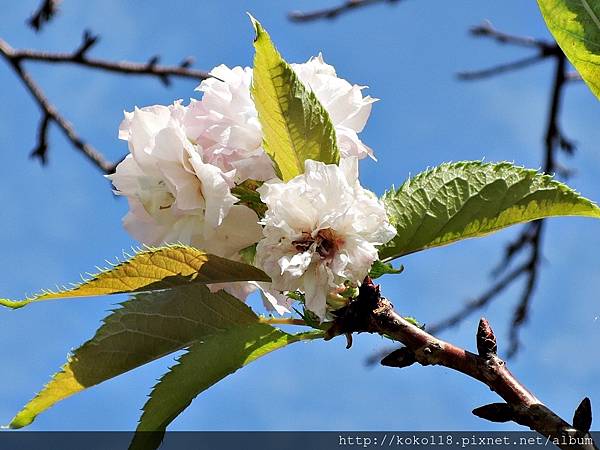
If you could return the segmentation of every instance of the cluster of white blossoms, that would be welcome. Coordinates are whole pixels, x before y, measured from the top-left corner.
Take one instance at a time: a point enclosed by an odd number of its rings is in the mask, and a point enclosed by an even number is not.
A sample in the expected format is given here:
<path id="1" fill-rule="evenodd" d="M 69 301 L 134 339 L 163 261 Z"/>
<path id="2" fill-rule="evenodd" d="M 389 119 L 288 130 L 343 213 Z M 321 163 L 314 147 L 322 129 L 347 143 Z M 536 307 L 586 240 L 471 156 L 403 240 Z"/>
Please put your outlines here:
<path id="1" fill-rule="evenodd" d="M 203 96 L 185 106 L 180 100 L 169 106 L 156 105 L 127 112 L 119 130 L 119 138 L 127 141 L 130 152 L 110 177 L 118 195 L 127 196 L 130 210 L 124 219 L 124 226 L 132 236 L 144 244 L 153 245 L 177 242 L 194 246 L 213 254 L 241 261 L 240 251 L 257 243 L 255 264 L 271 277 L 273 283 L 232 283 L 228 285 L 213 285 L 213 289 L 224 288 L 243 300 L 254 289 L 261 287 L 266 305 L 280 313 L 290 311 L 291 299 L 285 294 L 293 292 L 304 294 L 307 309 L 324 319 L 327 315 L 327 295 L 360 284 L 377 258 L 377 245 L 387 243 L 395 234 L 381 202 L 369 191 L 361 187 L 358 178 L 358 159 L 373 155 L 371 149 L 362 143 L 358 136 L 368 119 L 374 99 L 362 95 L 362 87 L 338 78 L 333 67 L 325 63 L 320 55 L 303 64 L 291 64 L 301 82 L 314 93 L 328 112 L 334 126 L 341 158 L 339 166 L 307 160 L 304 173 L 287 182 L 277 179 L 271 159 L 262 148 L 263 137 L 257 111 L 251 96 L 252 68 L 218 66 L 210 72 L 214 77 L 203 81 L 197 89 Z M 249 179 L 265 182 L 257 191 L 268 210 L 262 220 L 247 206 L 240 204 L 231 191 L 234 186 Z"/>

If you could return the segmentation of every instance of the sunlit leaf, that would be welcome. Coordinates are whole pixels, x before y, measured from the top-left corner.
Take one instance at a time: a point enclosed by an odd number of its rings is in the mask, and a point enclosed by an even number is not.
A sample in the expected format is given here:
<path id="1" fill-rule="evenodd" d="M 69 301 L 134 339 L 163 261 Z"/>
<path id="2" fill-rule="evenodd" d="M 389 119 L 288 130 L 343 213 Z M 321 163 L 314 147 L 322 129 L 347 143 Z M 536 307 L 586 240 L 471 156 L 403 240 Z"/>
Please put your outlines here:
<path id="1" fill-rule="evenodd" d="M 179 358 L 178 363 L 165 374 L 154 388 L 143 410 L 136 436 L 130 449 L 148 450 L 158 448 L 166 427 L 188 406 L 197 395 L 225 377 L 260 357 L 295 342 L 323 338 L 323 332 L 315 331 L 291 335 L 264 323 L 254 323 L 249 325 L 236 327 L 194 343 L 186 354 Z"/>
<path id="2" fill-rule="evenodd" d="M 600 99 L 600 1 L 596 0 L 538 0 L 538 4 L 548 27 L 559 45 L 569 60 L 575 67 L 595 95 Z"/>
<path id="3" fill-rule="evenodd" d="M 257 109 L 264 136 L 263 146 L 275 164 L 279 176 L 286 181 L 304 172 L 304 161 L 308 159 L 337 164 L 339 159 L 335 130 L 328 113 L 313 93 L 302 84 L 293 70 L 284 60 L 274 46 L 268 34 L 257 20 L 251 17 L 256 33 L 254 42 L 255 52 L 252 88 L 251 92 Z"/>
<path id="4" fill-rule="evenodd" d="M 553 216 L 583 216 L 600 218 L 600 208 L 565 185 L 548 176 L 507 163 L 458 162 L 443 164 L 407 180 L 398 190 L 392 189 L 382 196 L 391 222 L 397 230 L 396 237 L 379 250 L 379 256 L 384 261 L 421 250 L 449 244 L 464 239 L 483 236 L 512 225 Z"/>
<path id="5" fill-rule="evenodd" d="M 104 319 L 104 323 L 97 331 L 94 337 L 73 352 L 64 366 L 51 380 L 15 417 L 9 425 L 13 428 L 20 428 L 31 423 L 37 415 L 69 396 L 159 358 L 191 345 L 194 341 L 238 327 L 256 323 L 258 318 L 244 303 L 222 291 L 210 293 L 207 287 L 199 284 L 193 284 L 179 288 L 152 293 L 137 294 L 134 298 L 123 303 L 121 308 L 117 309 Z"/>
<path id="6" fill-rule="evenodd" d="M 153 291 L 188 285 L 192 283 L 204 284 L 240 281 L 270 281 L 269 277 L 260 270 L 249 265 L 205 253 L 195 248 L 181 245 L 173 245 L 159 248 L 150 248 L 138 253 L 126 261 L 118 263 L 95 274 L 89 274 L 88 280 L 55 291 L 47 290 L 23 300 L 0 299 L 0 305 L 12 308 L 18 308 L 31 303 L 45 300 Z"/>

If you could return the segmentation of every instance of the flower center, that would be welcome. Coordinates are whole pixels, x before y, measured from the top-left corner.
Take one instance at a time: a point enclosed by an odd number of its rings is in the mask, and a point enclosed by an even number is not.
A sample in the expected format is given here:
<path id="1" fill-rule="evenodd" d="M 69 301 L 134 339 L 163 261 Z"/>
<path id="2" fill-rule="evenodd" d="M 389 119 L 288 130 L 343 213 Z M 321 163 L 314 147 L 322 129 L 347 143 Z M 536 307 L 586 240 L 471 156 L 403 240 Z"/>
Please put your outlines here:
<path id="1" fill-rule="evenodd" d="M 333 229 L 327 228 L 318 231 L 314 238 L 310 232 L 302 232 L 302 238 L 292 242 L 298 252 L 305 252 L 312 248 L 317 253 L 320 255 L 321 259 L 326 259 L 331 260 L 335 254 L 345 242 L 342 238 L 337 236 Z"/>
<path id="2" fill-rule="evenodd" d="M 163 179 L 144 186 L 144 190 L 140 199 L 147 212 L 152 215 L 158 214 L 160 211 L 168 209 L 172 206 L 175 201 L 175 196 L 169 190 Z"/>

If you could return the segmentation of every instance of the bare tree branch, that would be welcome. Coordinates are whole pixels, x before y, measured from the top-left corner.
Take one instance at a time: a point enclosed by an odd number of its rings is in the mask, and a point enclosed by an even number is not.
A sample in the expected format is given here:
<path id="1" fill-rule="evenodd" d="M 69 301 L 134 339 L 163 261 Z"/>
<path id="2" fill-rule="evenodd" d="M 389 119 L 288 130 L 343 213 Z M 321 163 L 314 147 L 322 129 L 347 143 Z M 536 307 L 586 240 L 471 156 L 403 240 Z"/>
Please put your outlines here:
<path id="1" fill-rule="evenodd" d="M 368 277 L 361 286 L 358 298 L 351 301 L 347 306 L 336 312 L 336 318 L 326 334 L 326 339 L 358 332 L 378 333 L 401 343 L 405 346 L 386 357 L 380 362 L 387 366 L 403 368 L 417 363 L 423 366 L 438 365 L 457 371 L 483 383 L 502 398 L 505 403 L 496 403 L 477 408 L 473 412 L 476 416 L 495 422 L 512 421 L 538 432 L 553 441 L 558 440 L 558 447 L 565 449 L 597 449 L 589 432 L 591 424 L 591 406 L 589 399 L 585 399 L 577 409 L 573 420 L 574 424 L 570 424 L 561 418 L 543 403 L 512 375 L 505 362 L 498 357 L 496 351 L 496 338 L 491 328 L 485 319 L 481 319 L 477 334 L 478 355 L 437 338 L 406 320 L 393 310 L 393 305 L 380 294 L 379 288 Z M 568 441 L 569 436 L 577 439 L 573 445 Z"/>
<path id="2" fill-rule="evenodd" d="M 31 27 L 37 32 L 41 31 L 42 27 L 53 19 L 58 12 L 61 0 L 43 0 L 36 11 L 32 15 L 27 21 L 27 24 Z"/>
<path id="3" fill-rule="evenodd" d="M 38 158 L 43 166 L 47 164 L 48 137 L 49 125 L 51 121 L 51 116 L 45 111 L 42 118 L 39 123 L 38 136 L 38 143 L 30 155 L 31 158 Z"/>
<path id="4" fill-rule="evenodd" d="M 337 6 L 313 11 L 293 11 L 288 14 L 288 18 L 292 21 L 297 22 L 307 22 L 322 19 L 334 19 L 341 15 L 351 11 L 375 4 L 382 3 L 386 3 L 390 4 L 397 3 L 402 0 L 347 0 Z"/>
<path id="5" fill-rule="evenodd" d="M 538 279 L 542 256 L 544 221 L 540 220 L 525 225 L 522 232 L 506 246 L 504 257 L 493 273 L 497 279 L 491 287 L 477 298 L 467 303 L 457 312 L 428 328 L 433 333 L 438 333 L 459 323 L 467 317 L 484 307 L 497 298 L 503 291 L 521 278 L 525 277 L 523 289 L 514 311 L 509 334 L 509 347 L 506 356 L 510 358 L 515 355 L 520 347 L 519 333 L 522 325 L 526 323 L 531 303 Z M 544 138 L 544 149 L 543 172 L 552 175 L 558 172 L 565 177 L 569 173 L 556 162 L 558 152 L 571 155 L 575 149 L 574 143 L 565 137 L 558 124 L 561 104 L 564 88 L 572 78 L 568 72 L 566 58 L 556 43 L 552 43 L 528 37 L 522 37 L 506 34 L 495 29 L 490 22 L 471 29 L 471 33 L 476 36 L 490 37 L 500 43 L 536 48 L 540 51 L 530 59 L 532 63 L 549 58 L 555 59 L 555 67 L 549 107 Z M 511 64 L 475 72 L 463 73 L 461 79 L 470 80 L 478 79 L 521 68 Z M 505 273 L 521 253 L 526 253 L 525 262 Z"/>
<path id="6" fill-rule="evenodd" d="M 126 61 L 112 61 L 87 57 L 88 51 L 98 42 L 99 38 L 85 30 L 81 45 L 75 51 L 68 53 L 56 53 L 25 49 L 11 49 L 11 58 L 16 61 L 36 61 L 54 64 L 71 64 L 116 73 L 139 76 L 143 75 L 157 78 L 167 86 L 170 82 L 169 77 L 176 77 L 199 80 L 203 80 L 212 76 L 206 71 L 189 68 L 193 61 L 189 58 L 184 59 L 179 66 L 165 66 L 159 65 L 159 57 L 155 56 L 142 63 Z"/>
<path id="7" fill-rule="evenodd" d="M 74 146 L 77 149 L 104 173 L 111 173 L 114 169 L 114 165 L 107 160 L 101 153 L 89 144 L 86 143 L 76 132 L 71 124 L 59 114 L 55 107 L 50 103 L 37 84 L 23 68 L 20 59 L 15 57 L 12 49 L 4 40 L 0 39 L 0 53 L 10 65 L 21 80 L 40 108 L 43 115 L 38 138 L 38 147 L 34 150 L 33 154 L 40 157 L 43 162 L 46 162 L 47 142 L 47 133 L 49 122 L 52 121 L 57 125 Z"/>
<path id="8" fill-rule="evenodd" d="M 509 63 L 505 63 L 486 69 L 474 71 L 463 71 L 457 73 L 457 78 L 466 81 L 470 81 L 488 78 L 528 67 L 533 65 L 546 59 L 546 56 L 542 55 L 533 55 Z"/>
<path id="9" fill-rule="evenodd" d="M 480 25 L 470 28 L 470 34 L 476 37 L 485 37 L 493 39 L 496 43 L 535 49 L 537 50 L 536 54 L 511 62 L 502 64 L 486 69 L 474 71 L 464 71 L 457 74 L 458 79 L 469 81 L 477 80 L 494 76 L 528 67 L 544 60 L 550 57 L 558 57 L 562 52 L 555 42 L 504 33 L 496 29 L 490 21 L 485 21 Z"/>
<path id="10" fill-rule="evenodd" d="M 47 164 L 48 138 L 48 131 L 51 123 L 55 123 L 61 130 L 74 147 L 87 157 L 102 173 L 109 174 L 114 171 L 118 162 L 113 163 L 107 160 L 100 152 L 78 135 L 74 128 L 58 111 L 45 95 L 40 87 L 23 67 L 23 63 L 27 61 L 33 61 L 56 64 L 72 64 L 87 67 L 91 69 L 138 76 L 149 76 L 156 77 L 167 87 L 170 83 L 170 77 L 175 77 L 202 80 L 211 76 L 206 72 L 190 68 L 192 62 L 188 57 L 178 66 L 162 66 L 158 64 L 159 58 L 155 56 L 146 63 L 140 63 L 125 61 L 116 62 L 98 59 L 88 58 L 87 53 L 98 41 L 98 37 L 85 30 L 82 41 L 76 50 L 70 53 L 52 53 L 26 49 L 27 50 L 14 49 L 7 42 L 0 38 L 0 53 L 21 80 L 38 105 L 41 111 L 41 117 L 38 128 L 37 144 L 30 156 L 40 159 L 42 164 Z"/>
<path id="11" fill-rule="evenodd" d="M 476 37 L 485 37 L 490 38 L 501 44 L 509 44 L 514 46 L 518 46 L 532 48 L 536 48 L 551 53 L 555 53 L 556 42 L 525 36 L 519 36 L 510 34 L 497 30 L 490 21 L 486 20 L 482 24 L 475 26 L 470 29 L 471 34 Z"/>

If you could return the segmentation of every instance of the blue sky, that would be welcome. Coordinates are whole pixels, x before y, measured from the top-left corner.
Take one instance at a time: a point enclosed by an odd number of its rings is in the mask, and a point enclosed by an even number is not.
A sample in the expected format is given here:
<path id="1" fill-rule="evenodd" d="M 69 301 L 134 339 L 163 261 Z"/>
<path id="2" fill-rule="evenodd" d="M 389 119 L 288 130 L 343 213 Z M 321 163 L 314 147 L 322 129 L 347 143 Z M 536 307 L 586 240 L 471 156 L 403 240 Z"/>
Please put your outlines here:
<path id="1" fill-rule="evenodd" d="M 535 3 L 520 0 L 431 2 L 417 0 L 368 8 L 333 21 L 299 25 L 286 21 L 287 10 L 336 4 L 334 0 L 293 2 L 267 1 L 185 1 L 117 1 L 63 2 L 62 14 L 38 36 L 23 25 L 38 1 L 7 2 L 0 20 L 0 35 L 13 46 L 68 51 L 77 47 L 84 27 L 100 34 L 102 40 L 93 50 L 93 56 L 144 61 L 159 53 L 164 63 L 175 64 L 192 54 L 199 68 L 208 69 L 219 64 L 251 65 L 253 33 L 245 12 L 250 11 L 263 23 L 288 61 L 301 62 L 320 51 L 345 79 L 370 87 L 369 94 L 379 98 L 362 138 L 374 149 L 380 163 L 362 162 L 362 182 L 379 194 L 413 174 L 440 162 L 466 159 L 507 160 L 535 168 L 539 167 L 552 68 L 549 61 L 522 72 L 476 83 L 457 82 L 453 73 L 523 57 L 528 52 L 468 37 L 467 29 L 487 18 L 504 31 L 543 37 L 548 35 Z M 471 415 L 471 409 L 498 399 L 484 386 L 446 369 L 414 367 L 403 370 L 365 366 L 364 359 L 387 343 L 377 336 L 360 335 L 348 351 L 343 340 L 297 344 L 252 364 L 202 394 L 171 426 L 178 430 L 479 430 L 514 429 L 513 424 L 490 424 Z M 2 215 L 0 239 L 0 286 L 2 296 L 17 297 L 73 280 L 136 244 L 120 227 L 127 203 L 112 196 L 108 183 L 52 128 L 49 166 L 43 168 L 27 157 L 34 144 L 39 111 L 7 66 L 0 64 L 0 159 Z M 542 277 L 529 321 L 522 333 L 525 348 L 511 364 L 512 371 L 554 410 L 567 419 L 584 395 L 600 403 L 598 344 L 600 337 L 600 223 L 587 219 L 552 219 L 548 228 Z M 119 297 L 47 302 L 16 311 L 0 311 L 0 357 L 3 383 L 0 389 L 0 422 L 5 424 L 63 363 L 68 352 L 89 338 Z M 167 90 L 155 80 L 96 73 L 81 68 L 30 64 L 28 68 L 66 118 L 72 121 L 83 137 L 114 159 L 127 149 L 115 136 L 124 109 L 193 97 L 194 82 L 180 80 Z M 432 323 L 484 289 L 491 269 L 515 229 L 497 235 L 405 257 L 405 273 L 382 279 L 384 291 L 401 313 Z M 151 386 L 172 362 L 170 356 L 67 399 L 39 417 L 31 430 L 132 430 Z M 589 198 L 600 200 L 600 107 L 582 83 L 568 86 L 562 122 L 566 134 L 577 141 L 579 150 L 569 163 L 578 171 L 570 183 Z M 484 312 L 497 332 L 501 353 L 510 315 L 520 290 L 512 288 Z M 478 317 L 472 317 L 443 337 L 473 350 Z"/>

